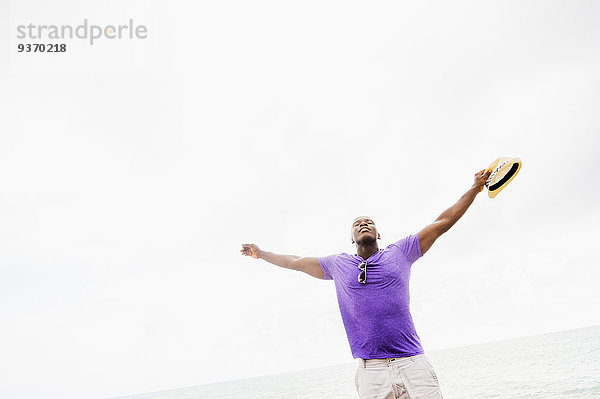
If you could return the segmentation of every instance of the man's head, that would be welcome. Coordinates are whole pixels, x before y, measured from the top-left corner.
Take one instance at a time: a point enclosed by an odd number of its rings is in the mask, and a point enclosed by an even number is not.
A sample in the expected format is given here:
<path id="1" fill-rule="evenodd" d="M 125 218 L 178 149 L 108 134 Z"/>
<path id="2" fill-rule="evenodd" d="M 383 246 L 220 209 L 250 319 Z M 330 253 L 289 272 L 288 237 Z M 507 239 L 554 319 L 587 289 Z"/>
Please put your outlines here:
<path id="1" fill-rule="evenodd" d="M 355 218 L 352 224 L 351 233 L 352 243 L 357 243 L 355 244 L 360 245 L 377 242 L 375 241 L 381 238 L 376 228 L 374 221 L 370 217 L 366 216 L 360 216 Z"/>

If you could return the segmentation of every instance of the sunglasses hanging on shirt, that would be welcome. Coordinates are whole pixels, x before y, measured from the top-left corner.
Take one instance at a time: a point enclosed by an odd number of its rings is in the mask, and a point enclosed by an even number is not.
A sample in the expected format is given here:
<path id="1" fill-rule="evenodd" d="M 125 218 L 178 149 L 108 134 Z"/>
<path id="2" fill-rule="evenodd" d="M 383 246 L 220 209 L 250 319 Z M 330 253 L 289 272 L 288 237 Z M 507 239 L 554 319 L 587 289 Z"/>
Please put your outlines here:
<path id="1" fill-rule="evenodd" d="M 358 276 L 358 282 L 362 284 L 366 284 L 367 263 L 367 262 L 365 261 L 364 261 L 358 265 L 358 266 L 361 271 Z"/>

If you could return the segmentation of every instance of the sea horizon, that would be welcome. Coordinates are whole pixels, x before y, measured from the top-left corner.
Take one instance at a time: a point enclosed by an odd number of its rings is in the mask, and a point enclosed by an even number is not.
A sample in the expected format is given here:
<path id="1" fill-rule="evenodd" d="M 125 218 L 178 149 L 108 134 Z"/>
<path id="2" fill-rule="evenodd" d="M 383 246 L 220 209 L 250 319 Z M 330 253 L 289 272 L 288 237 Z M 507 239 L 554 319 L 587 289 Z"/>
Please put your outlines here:
<path id="1" fill-rule="evenodd" d="M 144 393 L 113 397 L 106 399 L 139 399 L 216 398 L 221 396 L 212 396 L 221 389 L 227 391 L 229 396 L 236 394 L 230 389 L 236 386 L 258 386 L 271 385 L 273 381 L 285 381 L 291 378 L 311 380 L 311 377 L 322 375 L 342 374 L 346 376 L 346 381 L 342 378 L 335 382 L 343 384 L 345 398 L 349 393 L 348 386 L 354 390 L 354 397 L 358 397 L 354 388 L 353 370 L 357 367 L 357 362 L 355 358 L 353 361 L 318 367 L 221 381 Z M 491 341 L 480 342 L 468 345 L 450 347 L 425 351 L 426 356 L 431 360 L 438 374 L 444 397 L 470 397 L 453 395 L 447 388 L 451 385 L 448 372 L 451 368 L 449 363 L 459 362 L 458 357 L 463 357 L 466 352 L 475 360 L 483 354 L 494 353 L 493 348 L 502 347 L 505 354 L 511 355 L 511 347 L 517 348 L 523 346 L 529 348 L 536 346 L 540 342 L 545 342 L 541 353 L 543 357 L 543 348 L 571 336 L 594 336 L 594 342 L 600 343 L 600 325 L 593 325 L 573 329 L 561 330 Z M 600 379 L 591 387 L 593 391 L 600 393 Z M 586 352 L 584 348 L 573 345 L 573 352 Z M 279 397 L 286 394 L 284 387 L 277 387 Z M 294 396 L 295 390 L 300 387 L 295 387 L 289 391 L 290 398 L 303 396 Z M 600 375 L 600 352 L 597 356 L 598 377 Z M 523 356 L 523 350 L 517 350 L 513 356 Z M 339 391 L 334 394 L 322 397 L 338 397 Z M 240 396 L 250 397 L 245 390 Z M 538 397 L 519 394 L 523 397 Z M 327 383 L 322 382 L 321 386 L 326 387 Z M 506 397 L 493 395 L 488 397 Z M 586 398 L 588 396 L 576 396 Z"/>

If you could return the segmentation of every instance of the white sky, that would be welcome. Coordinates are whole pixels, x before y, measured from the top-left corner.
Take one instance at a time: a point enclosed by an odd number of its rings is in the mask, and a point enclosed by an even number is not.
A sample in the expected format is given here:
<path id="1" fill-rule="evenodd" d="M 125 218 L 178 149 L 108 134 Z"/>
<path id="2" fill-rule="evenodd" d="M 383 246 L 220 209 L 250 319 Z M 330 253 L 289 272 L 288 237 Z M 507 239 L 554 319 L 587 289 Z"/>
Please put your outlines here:
<path id="1" fill-rule="evenodd" d="M 355 215 L 370 214 L 379 226 L 382 247 L 427 225 L 471 186 L 473 173 L 500 156 L 521 157 L 524 168 L 510 186 L 493 200 L 482 193 L 462 220 L 414 265 L 411 286 L 413 316 L 426 351 L 499 339 L 600 324 L 598 179 L 596 158 L 600 147 L 600 2 L 383 2 L 315 1 L 127 2 L 127 14 L 148 25 L 152 56 L 141 72 L 99 74 L 97 70 L 39 74 L 15 72 L 14 26 L 32 9 L 32 23 L 50 23 L 52 14 L 76 24 L 99 9 L 122 17 L 121 2 L 26 2 L 8 18 L 8 2 L 1 2 L 0 60 L 0 318 L 0 396 L 14 398 L 100 398 L 161 390 L 342 363 L 352 361 L 332 283 L 239 255 L 240 243 L 252 241 L 267 251 L 312 256 L 354 251 L 347 231 Z M 106 43 L 97 45 L 106 66 L 126 67 Z M 45 53 L 33 67 L 43 69 Z"/>

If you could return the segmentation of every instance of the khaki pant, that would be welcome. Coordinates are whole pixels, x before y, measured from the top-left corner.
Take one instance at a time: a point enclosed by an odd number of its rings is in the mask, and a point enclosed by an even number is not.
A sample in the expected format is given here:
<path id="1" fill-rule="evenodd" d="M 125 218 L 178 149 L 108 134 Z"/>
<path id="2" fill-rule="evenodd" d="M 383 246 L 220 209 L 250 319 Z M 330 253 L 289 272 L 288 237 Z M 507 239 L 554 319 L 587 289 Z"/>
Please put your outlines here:
<path id="1" fill-rule="evenodd" d="M 378 359 L 359 359 L 359 366 L 356 373 L 355 380 L 356 388 L 361 399 L 443 399 L 436 373 L 424 354 L 409 357 Z"/>

